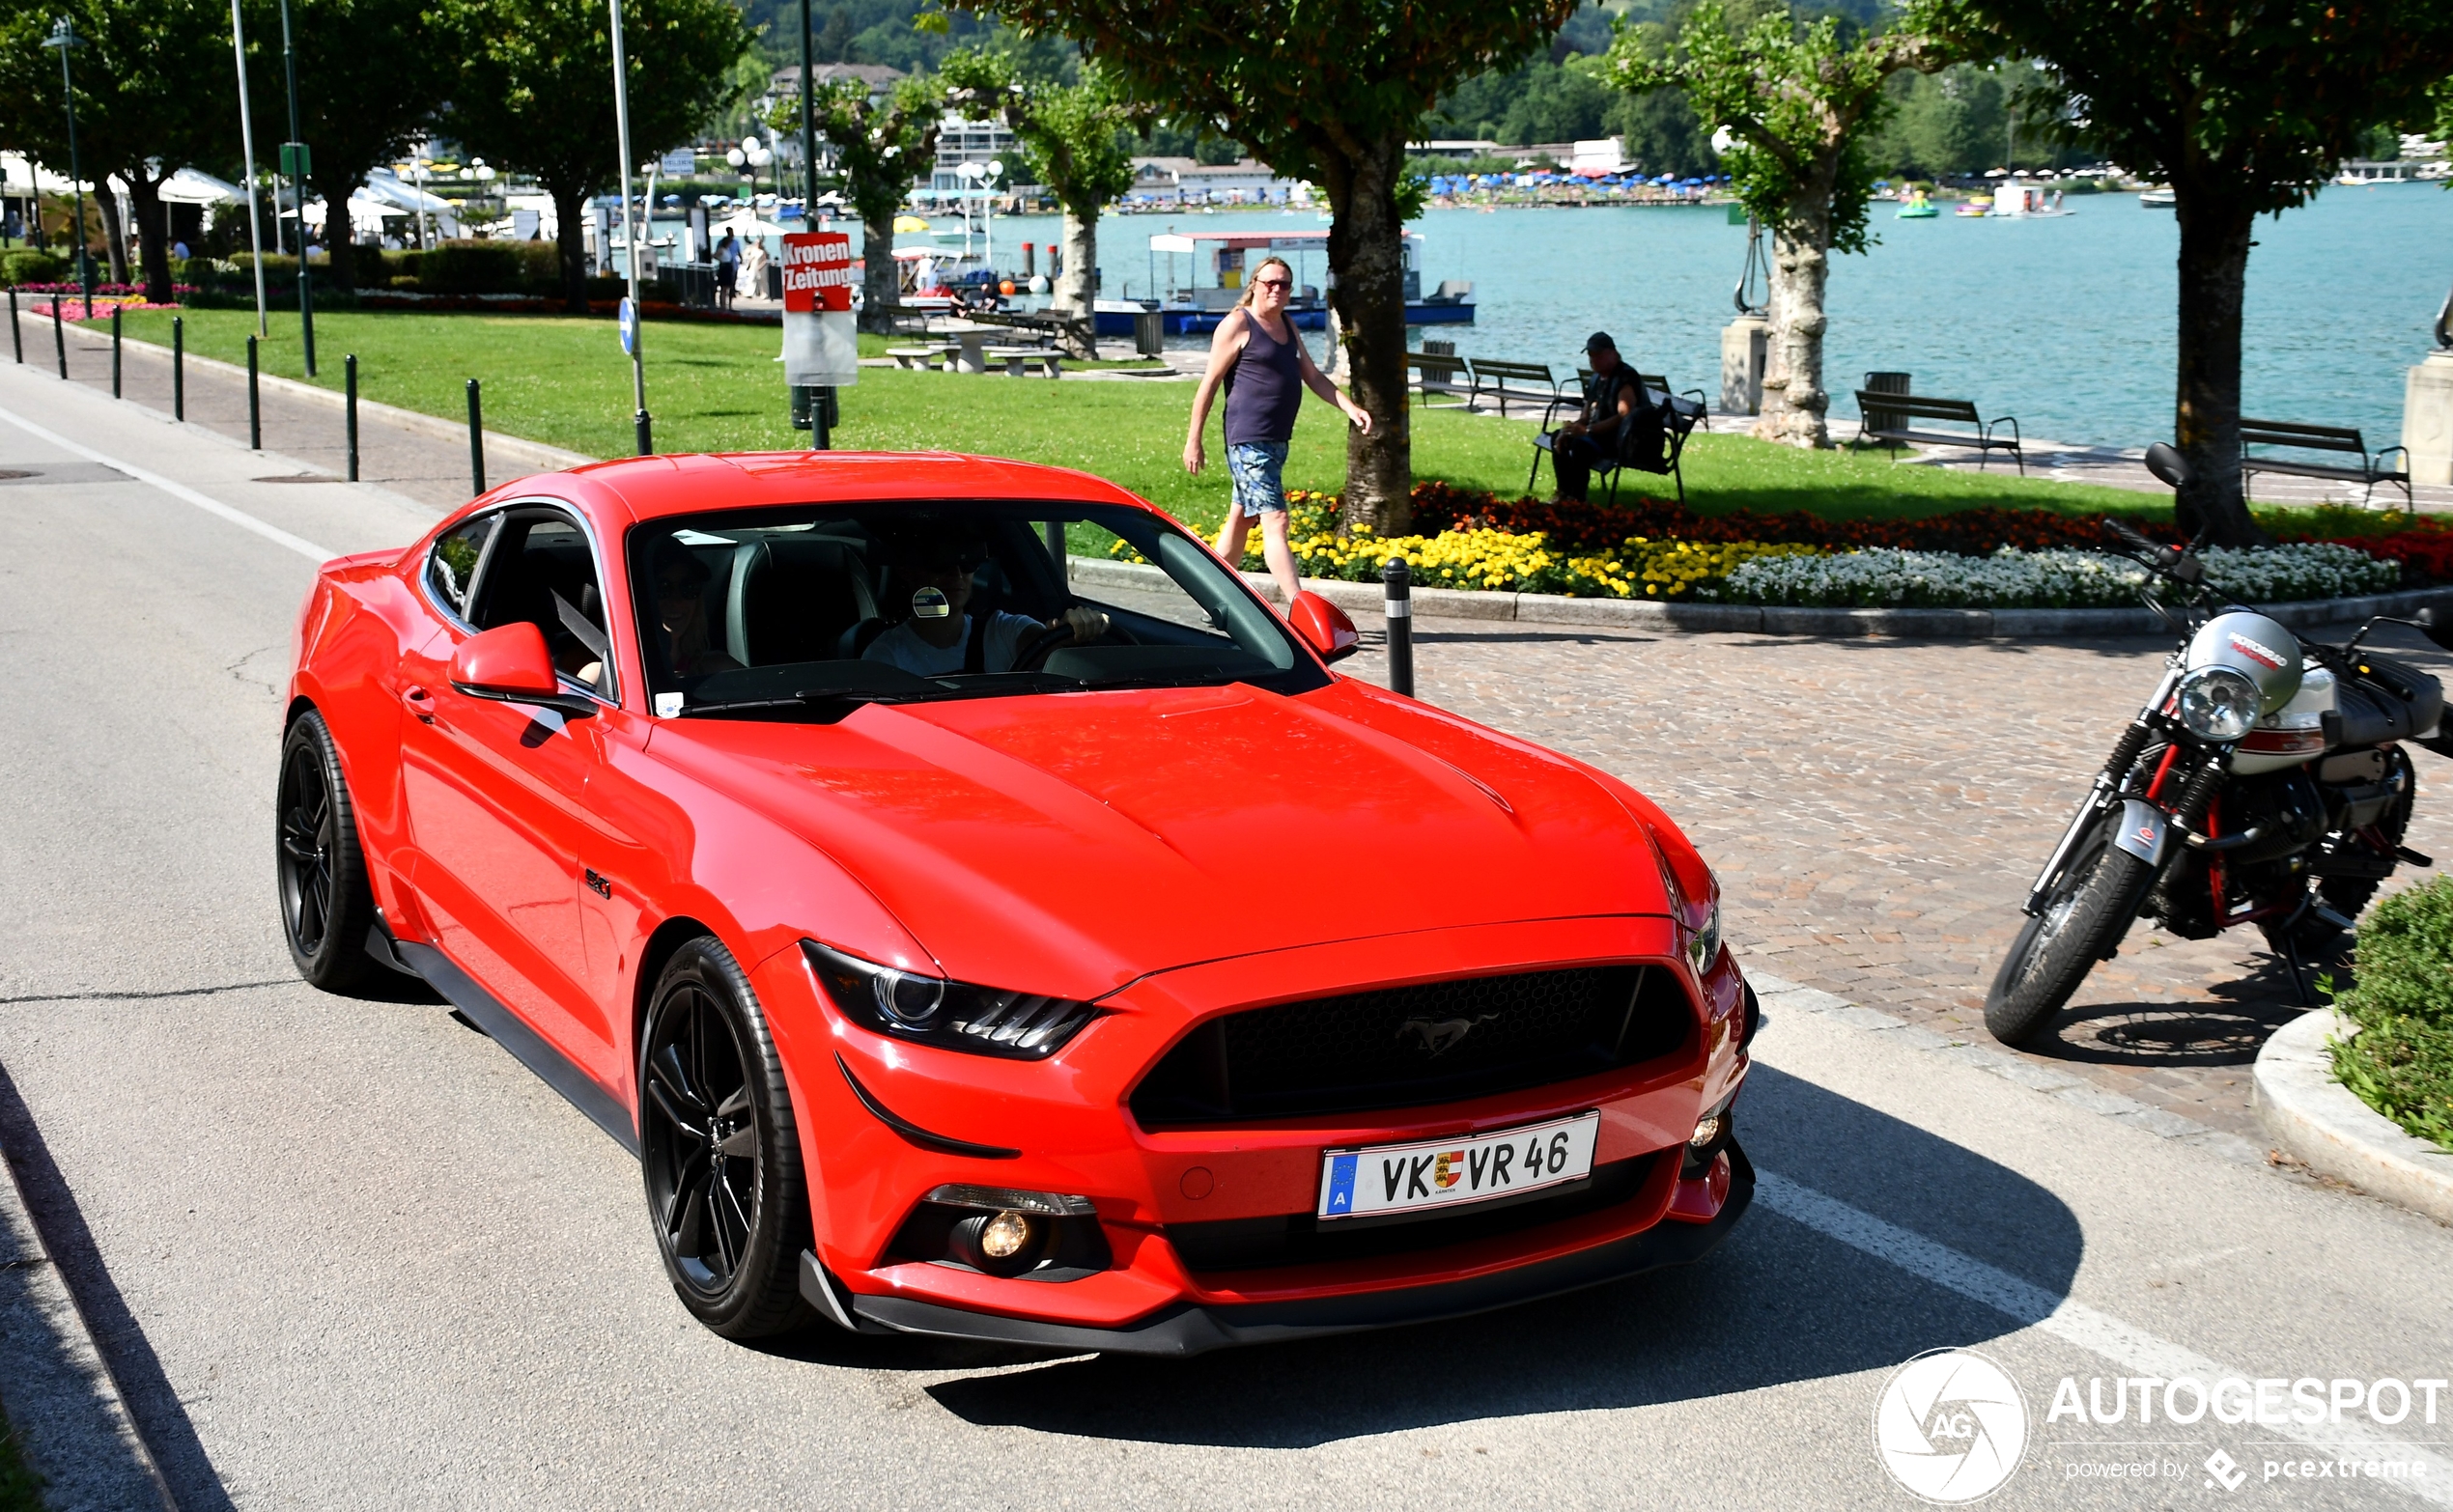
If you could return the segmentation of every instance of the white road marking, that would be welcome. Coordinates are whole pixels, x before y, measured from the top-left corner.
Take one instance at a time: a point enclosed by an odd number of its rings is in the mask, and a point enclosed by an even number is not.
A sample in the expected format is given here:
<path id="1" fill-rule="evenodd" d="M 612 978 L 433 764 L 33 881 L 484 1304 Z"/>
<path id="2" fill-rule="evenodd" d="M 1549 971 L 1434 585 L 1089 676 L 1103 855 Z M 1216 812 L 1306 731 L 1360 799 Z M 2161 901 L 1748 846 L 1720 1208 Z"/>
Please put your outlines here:
<path id="1" fill-rule="evenodd" d="M 0 418 L 50 444 L 118 471 L 306 557 L 320 564 L 341 555 L 209 496 L 193 489 L 137 465 L 103 454 L 71 440 L 5 408 L 0 408 Z"/>
<path id="2" fill-rule="evenodd" d="M 2060 1339 L 2104 1357 L 2127 1374 L 2166 1380 L 2189 1376 L 2209 1385 L 2227 1376 L 2254 1380 L 2254 1376 L 2175 1344 L 2111 1315 L 2048 1291 L 1979 1260 L 1778 1175 L 1759 1169 L 1756 1198 L 1771 1211 Z M 2427 1447 L 2349 1423 L 2306 1425 L 2291 1422 L 2233 1425 L 2246 1432 L 2279 1435 L 2309 1446 L 2327 1459 L 2386 1460 L 2425 1463 L 2423 1477 L 2376 1483 L 2400 1487 L 2434 1504 L 2453 1506 L 2453 1462 Z"/>

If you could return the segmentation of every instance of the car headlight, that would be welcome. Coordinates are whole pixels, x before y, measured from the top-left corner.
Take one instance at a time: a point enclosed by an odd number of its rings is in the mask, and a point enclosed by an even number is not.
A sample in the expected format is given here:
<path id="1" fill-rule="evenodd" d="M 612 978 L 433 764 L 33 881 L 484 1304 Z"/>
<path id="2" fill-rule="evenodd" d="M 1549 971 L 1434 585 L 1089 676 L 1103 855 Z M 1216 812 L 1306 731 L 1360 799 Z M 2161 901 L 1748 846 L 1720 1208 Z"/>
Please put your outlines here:
<path id="1" fill-rule="evenodd" d="M 814 975 L 834 1006 L 857 1023 L 883 1035 L 946 1049 L 1006 1058 L 1040 1059 L 1052 1055 L 1097 1015 L 1086 1002 L 1007 991 L 935 978 L 871 963 L 804 938 L 802 948 Z"/>
<path id="2" fill-rule="evenodd" d="M 1692 966 L 1699 976 L 1706 970 L 1717 957 L 1721 946 L 1721 912 L 1720 904 L 1717 898 L 1712 902 L 1709 913 L 1704 926 L 1689 937 L 1687 948 Z"/>
<path id="3" fill-rule="evenodd" d="M 2224 667 L 2205 667 L 2189 673 L 2181 682 L 2177 696 L 2180 720 L 2195 736 L 2210 742 L 2227 743 L 2241 740 L 2255 726 L 2261 714 L 2261 690 L 2245 674 Z"/>

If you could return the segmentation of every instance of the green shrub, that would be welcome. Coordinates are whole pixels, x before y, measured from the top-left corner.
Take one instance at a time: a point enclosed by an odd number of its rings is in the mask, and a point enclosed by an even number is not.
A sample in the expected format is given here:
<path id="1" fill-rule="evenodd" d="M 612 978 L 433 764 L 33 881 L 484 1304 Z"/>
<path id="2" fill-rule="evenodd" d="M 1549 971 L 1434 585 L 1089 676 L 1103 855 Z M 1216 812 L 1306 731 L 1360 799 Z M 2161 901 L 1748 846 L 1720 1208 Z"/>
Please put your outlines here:
<path id="1" fill-rule="evenodd" d="M 50 253 L 28 248 L 17 248 L 0 252 L 0 283 L 13 284 L 49 283 L 63 281 L 68 275 L 69 260 Z"/>
<path id="2" fill-rule="evenodd" d="M 2453 1151 L 2453 878 L 2438 878 L 2383 900 L 2362 921 L 2357 932 L 2355 986 L 2338 995 L 2335 1007 L 2360 1026 L 2357 1035 L 2332 1047 L 2335 1077 L 2367 1104 L 2411 1134 Z"/>

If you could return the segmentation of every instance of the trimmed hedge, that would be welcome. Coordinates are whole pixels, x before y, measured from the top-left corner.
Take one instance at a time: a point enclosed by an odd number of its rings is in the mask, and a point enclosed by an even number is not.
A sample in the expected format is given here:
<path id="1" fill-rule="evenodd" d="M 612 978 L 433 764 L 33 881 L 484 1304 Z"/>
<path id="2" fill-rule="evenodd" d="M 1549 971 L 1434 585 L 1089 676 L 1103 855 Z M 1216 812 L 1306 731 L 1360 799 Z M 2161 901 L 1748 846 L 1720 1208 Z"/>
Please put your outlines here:
<path id="1" fill-rule="evenodd" d="M 71 261 L 63 256 L 29 248 L 15 248 L 0 252 L 0 283 L 14 285 L 57 283 L 66 279 L 71 274 Z"/>
<path id="2" fill-rule="evenodd" d="M 2453 1151 L 2453 878 L 2439 877 L 2383 900 L 2362 919 L 2357 932 L 2354 985 L 2336 996 L 2335 1007 L 2359 1026 L 2357 1035 L 2330 1047 L 2336 1078 L 2371 1106 L 2411 1134 Z"/>

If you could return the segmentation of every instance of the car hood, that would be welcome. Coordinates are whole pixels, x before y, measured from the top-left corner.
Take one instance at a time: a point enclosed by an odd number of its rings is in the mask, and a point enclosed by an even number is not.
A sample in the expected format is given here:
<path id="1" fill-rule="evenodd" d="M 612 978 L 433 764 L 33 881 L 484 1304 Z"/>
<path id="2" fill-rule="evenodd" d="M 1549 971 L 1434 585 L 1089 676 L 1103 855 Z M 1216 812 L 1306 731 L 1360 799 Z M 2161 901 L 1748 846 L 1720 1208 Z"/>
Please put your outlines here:
<path id="1" fill-rule="evenodd" d="M 911 706 L 868 705 L 831 726 L 692 718 L 659 723 L 650 753 L 825 852 L 891 910 L 953 978 L 1089 998 L 1151 971 L 1235 955 L 1430 929 L 1549 918 L 1670 912 L 1659 862 L 1645 827 L 1597 774 L 1564 757 L 1353 682 L 1293 698 L 1248 686 L 1003 697 Z M 859 951 L 813 917 L 811 936 Z"/>

